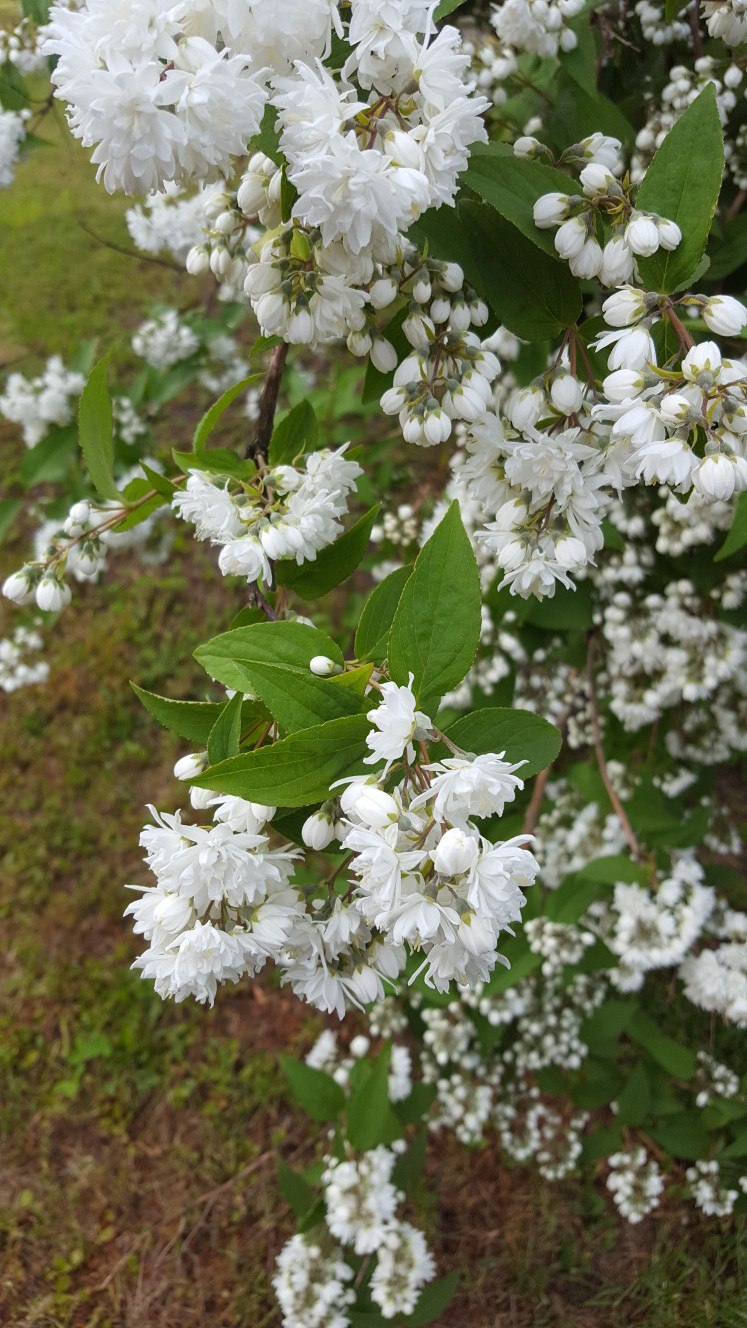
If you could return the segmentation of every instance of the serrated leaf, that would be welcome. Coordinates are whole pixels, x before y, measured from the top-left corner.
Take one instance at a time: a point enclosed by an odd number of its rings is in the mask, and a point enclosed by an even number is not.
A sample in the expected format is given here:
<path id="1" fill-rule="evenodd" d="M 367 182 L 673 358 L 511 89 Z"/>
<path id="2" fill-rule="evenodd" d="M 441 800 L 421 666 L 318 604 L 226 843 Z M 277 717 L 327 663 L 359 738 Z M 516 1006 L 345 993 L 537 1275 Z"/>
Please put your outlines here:
<path id="1" fill-rule="evenodd" d="M 197 452 L 183 452 L 176 450 L 172 451 L 173 460 L 182 472 L 188 474 L 192 471 L 198 471 L 217 476 L 234 478 L 242 481 L 251 479 L 256 472 L 256 467 L 253 461 L 239 457 L 233 450 L 226 448 L 213 448 Z"/>
<path id="2" fill-rule="evenodd" d="M 741 551 L 747 544 L 747 490 L 739 495 L 731 526 L 725 540 L 714 557 L 714 562 L 719 562 Z"/>
<path id="3" fill-rule="evenodd" d="M 238 692 L 224 704 L 208 737 L 207 748 L 209 763 L 215 764 L 238 754 L 242 729 L 242 695 Z"/>
<path id="4" fill-rule="evenodd" d="M 79 440 L 85 464 L 95 489 L 101 498 L 118 501 L 120 496 L 113 477 L 114 449 L 114 439 L 112 406 L 107 379 L 109 354 L 92 369 L 80 399 L 78 416 Z"/>
<path id="5" fill-rule="evenodd" d="M 582 310 L 581 288 L 566 263 L 539 251 L 534 242 L 503 217 L 495 208 L 485 203 L 462 201 L 458 208 L 458 217 L 472 256 L 472 271 L 479 274 L 476 280 L 477 288 L 503 324 L 525 341 L 542 341 L 556 338 L 566 327 L 575 324 Z"/>
<path id="6" fill-rule="evenodd" d="M 285 1055 L 279 1057 L 282 1070 L 287 1080 L 293 1097 L 313 1119 L 322 1122 L 334 1121 L 341 1111 L 345 1103 L 344 1091 L 329 1074 Z"/>
<path id="7" fill-rule="evenodd" d="M 329 796 L 331 784 L 347 776 L 367 772 L 363 760 L 367 750 L 365 741 L 370 725 L 365 715 L 354 715 L 295 733 L 269 746 L 240 755 L 209 769 L 189 783 L 271 806 L 300 807 L 322 802 Z"/>
<path id="8" fill-rule="evenodd" d="M 533 218 L 533 207 L 538 198 L 546 193 L 558 191 L 569 195 L 582 193 L 582 189 L 576 180 L 560 171 L 541 162 L 516 158 L 507 146 L 492 144 L 487 147 L 473 150 L 468 168 L 461 178 L 470 188 L 495 209 L 537 247 L 552 257 L 556 257 L 553 239 L 554 232 L 536 227 Z"/>
<path id="9" fill-rule="evenodd" d="M 352 689 L 335 686 L 332 680 L 317 677 L 309 669 L 281 663 L 255 660 L 244 665 L 232 665 L 244 675 L 244 689 L 257 695 L 285 733 L 296 732 L 330 720 L 361 713 L 370 707 L 368 703 Z"/>
<path id="10" fill-rule="evenodd" d="M 313 627 L 297 622 L 265 622 L 236 628 L 213 638 L 195 650 L 195 658 L 213 678 L 231 688 L 245 690 L 245 666 L 256 663 L 292 665 L 304 670 L 308 670 L 311 659 L 319 655 L 327 657 L 342 666 L 344 662 L 342 652 L 333 640 Z"/>
<path id="11" fill-rule="evenodd" d="M 625 1028 L 629 1037 L 648 1052 L 651 1057 L 669 1073 L 680 1079 L 690 1080 L 695 1073 L 697 1062 L 694 1053 L 688 1048 L 662 1032 L 656 1023 L 640 1010 L 637 1010 Z"/>
<path id="12" fill-rule="evenodd" d="M 412 673 L 414 692 L 419 700 L 431 703 L 462 680 L 474 661 L 479 643 L 481 626 L 481 595 L 477 563 L 461 519 L 459 504 L 455 500 L 418 555 L 412 574 L 403 589 L 389 635 L 388 656 L 391 677 L 404 686 Z"/>
<path id="13" fill-rule="evenodd" d="M 145 476 L 149 481 L 153 489 L 163 497 L 166 501 L 170 502 L 177 490 L 177 486 L 173 484 L 171 480 L 141 461 L 140 464 Z"/>
<path id="14" fill-rule="evenodd" d="M 315 412 L 310 402 L 305 399 L 292 408 L 275 427 L 269 446 L 268 457 L 270 465 L 290 464 L 302 451 L 313 449 L 317 442 L 318 427 Z"/>
<path id="15" fill-rule="evenodd" d="M 294 560 L 283 560 L 274 565 L 277 584 L 288 586 L 298 595 L 307 599 L 320 598 L 344 581 L 355 571 L 365 554 L 370 540 L 370 533 L 379 511 L 378 503 L 356 522 L 351 528 L 318 554 L 315 560 L 298 565 Z"/>
<path id="16" fill-rule="evenodd" d="M 396 569 L 375 587 L 364 604 L 355 638 L 355 650 L 357 658 L 370 660 L 375 664 L 381 664 L 386 658 L 389 634 L 397 607 L 405 585 L 412 574 L 413 568 L 409 565 Z"/>
<path id="17" fill-rule="evenodd" d="M 207 702 L 184 700 L 175 700 L 152 693 L 131 682 L 131 686 L 145 708 L 163 726 L 186 740 L 206 747 L 209 735 L 225 705 L 225 702 Z M 256 703 L 244 701 L 242 708 L 242 731 L 246 731 L 253 723 L 269 717 L 266 709 Z"/>
<path id="18" fill-rule="evenodd" d="M 562 746 L 562 737 L 559 731 L 546 720 L 530 711 L 499 707 L 489 707 L 464 715 L 448 727 L 447 734 L 454 744 L 473 754 L 497 753 L 505 752 L 507 760 L 511 762 L 523 761 L 527 762 L 516 772 L 523 780 L 534 776 L 556 759 Z"/>
<path id="19" fill-rule="evenodd" d="M 216 427 L 224 413 L 240 394 L 252 383 L 257 381 L 260 375 L 253 374 L 246 377 L 225 391 L 221 396 L 207 411 L 202 417 L 195 431 L 193 442 L 193 449 L 198 452 L 204 449 L 208 439 Z"/>
<path id="20" fill-rule="evenodd" d="M 350 1093 L 346 1109 L 347 1137 L 355 1149 L 363 1151 L 369 1150 L 377 1146 L 390 1143 L 402 1135 L 402 1125 L 389 1106 L 388 1078 L 392 1047 L 387 1043 L 382 1049 L 370 1070 Z"/>
<path id="21" fill-rule="evenodd" d="M 675 250 L 668 252 L 661 250 L 649 257 L 637 259 L 644 288 L 652 291 L 671 292 L 690 280 L 704 252 L 720 192 L 724 161 L 722 128 L 717 107 L 715 85 L 709 82 L 675 123 L 658 149 L 639 187 L 637 206 L 644 211 L 654 212 L 676 222 L 682 231 L 682 240 Z"/>

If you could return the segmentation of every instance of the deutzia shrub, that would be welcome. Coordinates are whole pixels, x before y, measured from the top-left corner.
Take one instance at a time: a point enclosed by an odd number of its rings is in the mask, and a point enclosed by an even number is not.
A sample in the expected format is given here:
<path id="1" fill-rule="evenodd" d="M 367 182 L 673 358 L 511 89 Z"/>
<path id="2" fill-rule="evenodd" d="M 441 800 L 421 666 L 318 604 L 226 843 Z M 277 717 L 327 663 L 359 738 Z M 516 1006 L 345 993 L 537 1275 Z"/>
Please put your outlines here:
<path id="1" fill-rule="evenodd" d="M 747 1204 L 747 1084 L 739 1076 L 740 1031 L 747 1027 L 747 915 L 740 909 L 738 771 L 746 749 L 747 365 L 743 357 L 745 138 L 738 107 L 747 23 L 731 0 L 679 15 L 649 3 L 591 13 L 573 0 L 492 5 L 489 28 L 459 5 L 409 0 L 234 0 L 213 4 L 85 0 L 4 38 L 18 78 L 49 59 L 53 88 L 106 189 L 134 196 L 126 222 L 141 251 L 184 267 L 219 313 L 157 308 L 130 339 L 141 368 L 130 381 L 92 350 L 6 377 L 0 411 L 26 444 L 20 475 L 34 502 L 31 555 L 4 580 L 4 596 L 35 615 L 1 642 L 0 685 L 6 690 L 45 680 L 37 621 L 69 604 L 72 584 L 98 578 L 112 551 L 138 541 L 143 559 L 166 555 L 174 533 L 208 543 L 237 603 L 224 632 L 195 646 L 206 684 L 187 702 L 135 688 L 147 711 L 182 738 L 183 807 L 152 808 L 141 838 L 145 867 L 126 911 L 144 947 L 134 964 L 162 998 L 212 1005 L 222 988 L 269 970 L 303 1002 L 355 1025 L 350 1043 L 325 1030 L 305 1062 L 283 1059 L 292 1096 L 329 1130 L 321 1162 L 279 1180 L 299 1226 L 280 1254 L 273 1283 L 287 1328 L 436 1319 L 452 1297 L 409 1207 L 417 1126 L 496 1150 L 507 1167 L 534 1163 L 549 1182 L 587 1169 L 624 1219 L 637 1224 L 663 1204 L 687 1204 L 723 1222 Z M 8 182 L 28 117 L 10 104 L 0 112 L 0 183 Z M 189 449 L 169 404 L 183 393 L 208 396 Z"/>

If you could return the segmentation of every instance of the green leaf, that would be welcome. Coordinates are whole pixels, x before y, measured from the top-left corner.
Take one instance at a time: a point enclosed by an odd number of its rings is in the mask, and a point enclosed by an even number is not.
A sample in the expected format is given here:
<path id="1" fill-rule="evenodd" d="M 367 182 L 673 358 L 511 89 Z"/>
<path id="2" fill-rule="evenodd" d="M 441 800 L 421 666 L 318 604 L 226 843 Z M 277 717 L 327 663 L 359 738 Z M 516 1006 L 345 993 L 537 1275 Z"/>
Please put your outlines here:
<path id="1" fill-rule="evenodd" d="M 296 732 L 330 720 L 361 713 L 371 705 L 351 688 L 335 686 L 333 681 L 315 676 L 309 669 L 276 662 L 256 661 L 240 666 L 244 682 L 243 690 L 252 692 L 258 696 L 285 733 Z"/>
<path id="2" fill-rule="evenodd" d="M 391 1142 L 402 1135 L 402 1125 L 389 1106 L 388 1077 L 391 1055 L 391 1047 L 388 1043 L 382 1049 L 370 1070 L 351 1092 L 346 1109 L 347 1137 L 354 1148 L 363 1151 Z"/>
<path id="3" fill-rule="evenodd" d="M 538 198 L 546 193 L 558 191 L 569 195 L 582 193 L 582 188 L 575 179 L 552 167 L 540 162 L 515 158 L 511 149 L 502 144 L 491 144 L 485 149 L 473 150 L 468 168 L 461 178 L 470 188 L 495 209 L 537 247 L 553 258 L 557 257 L 553 240 L 554 232 L 536 227 L 533 218 L 533 207 Z"/>
<path id="4" fill-rule="evenodd" d="M 557 95 L 549 116 L 548 132 L 552 134 L 552 140 L 560 149 L 598 131 L 615 137 L 631 147 L 635 136 L 634 128 L 617 104 L 596 90 L 589 92 L 566 72 L 565 62 L 561 61 Z M 588 25 L 588 16 L 584 20 Z"/>
<path id="5" fill-rule="evenodd" d="M 571 51 L 561 53 L 559 57 L 564 74 L 574 80 L 587 95 L 594 97 L 597 92 L 597 48 L 594 31 L 591 27 L 587 13 L 583 13 L 567 25 L 576 36 L 576 45 Z"/>
<path id="6" fill-rule="evenodd" d="M 294 1098 L 315 1121 L 326 1122 L 335 1120 L 344 1106 L 345 1100 L 343 1090 L 330 1075 L 286 1055 L 281 1055 L 279 1059 L 282 1071 L 287 1080 Z"/>
<path id="7" fill-rule="evenodd" d="M 305 449 L 313 449 L 317 441 L 318 427 L 315 412 L 309 401 L 303 400 L 290 410 L 275 427 L 269 446 L 268 458 L 271 465 L 289 464 Z"/>
<path id="8" fill-rule="evenodd" d="M 682 231 L 682 241 L 672 253 L 660 250 L 649 258 L 638 258 L 638 267 L 646 290 L 671 292 L 690 280 L 704 252 L 720 191 L 724 161 L 722 128 L 717 107 L 715 86 L 709 82 L 676 122 L 657 151 L 640 186 L 636 205 L 642 210 L 653 212 L 677 222 Z"/>
<path id="9" fill-rule="evenodd" d="M 278 1172 L 279 1186 L 281 1193 L 297 1218 L 306 1214 L 315 1202 L 316 1196 L 313 1187 L 305 1180 L 303 1176 L 291 1169 L 281 1156 L 278 1159 Z"/>
<path id="10" fill-rule="evenodd" d="M 195 650 L 195 657 L 205 670 L 216 680 L 233 689 L 245 690 L 246 672 L 244 667 L 255 663 L 288 664 L 308 672 L 311 659 L 318 655 L 326 656 L 340 665 L 344 664 L 343 654 L 333 640 L 315 628 L 298 622 L 269 622 L 265 621 L 237 628 L 213 638 Z"/>
<path id="11" fill-rule="evenodd" d="M 684 1111 L 678 1114 L 668 1117 L 649 1130 L 653 1139 L 668 1152 L 675 1156 L 690 1160 L 696 1160 L 708 1156 L 710 1149 L 710 1134 L 703 1125 L 698 1112 L 692 1111 Z"/>
<path id="12" fill-rule="evenodd" d="M 524 341 L 541 341 L 556 338 L 566 327 L 575 324 L 582 310 L 581 288 L 566 264 L 539 251 L 534 242 L 487 204 L 464 201 L 458 206 L 458 217 L 472 255 L 474 269 L 479 272 L 478 288 L 502 323 Z"/>
<path id="13" fill-rule="evenodd" d="M 412 567 L 408 565 L 397 569 L 375 587 L 364 604 L 355 638 L 355 647 L 356 657 L 361 660 L 366 659 L 380 665 L 386 659 L 389 632 L 405 585 L 412 574 Z"/>
<path id="14" fill-rule="evenodd" d="M 452 13 L 466 3 L 466 0 L 441 0 L 435 9 L 434 18 L 436 22 L 438 22 Z"/>
<path id="15" fill-rule="evenodd" d="M 584 1139 L 581 1156 L 584 1163 L 588 1164 L 610 1155 L 619 1150 L 623 1145 L 622 1129 L 617 1124 L 606 1127 L 602 1127 L 591 1132 Z"/>
<path id="16" fill-rule="evenodd" d="M 107 380 L 109 354 L 92 371 L 80 398 L 78 420 L 80 445 L 88 472 L 95 488 L 101 498 L 119 500 L 120 496 L 113 479 L 114 443 L 112 406 Z"/>
<path id="17" fill-rule="evenodd" d="M 353 715 L 299 732 L 269 746 L 239 755 L 212 768 L 189 782 L 225 794 L 232 794 L 267 805 L 290 807 L 306 806 L 323 801 L 329 796 L 331 784 L 346 776 L 365 772 L 366 736 L 370 727 L 366 715 Z"/>
<path id="18" fill-rule="evenodd" d="M 443 1278 L 426 1286 L 420 1294 L 415 1309 L 411 1315 L 403 1317 L 401 1321 L 403 1328 L 424 1328 L 438 1319 L 449 1306 L 455 1295 L 459 1279 L 459 1272 L 455 1270 Z"/>
<path id="19" fill-rule="evenodd" d="M 709 251 L 710 265 L 708 270 L 710 281 L 719 281 L 739 269 L 747 260 L 747 217 L 743 214 L 723 224 L 718 229 L 718 235 L 715 226 L 709 242 Z"/>
<path id="20" fill-rule="evenodd" d="M 256 152 L 260 152 L 269 157 L 278 165 L 282 166 L 283 160 L 279 145 L 279 136 L 276 125 L 277 113 L 276 109 L 268 103 L 265 108 L 257 135 L 252 140 L 252 149 Z"/>
<path id="21" fill-rule="evenodd" d="M 640 1126 L 644 1123 L 650 1107 L 651 1093 L 649 1078 L 644 1064 L 640 1061 L 633 1068 L 627 1080 L 618 1097 L 618 1108 L 615 1119 L 622 1125 Z"/>
<path id="22" fill-rule="evenodd" d="M 141 461 L 140 464 L 145 476 L 149 481 L 152 488 L 169 503 L 177 491 L 177 486 L 173 484 L 171 480 Z"/>
<path id="23" fill-rule="evenodd" d="M 23 504 L 21 500 L 5 499 L 0 499 L 0 541 L 2 541 L 10 530 L 19 512 L 21 511 Z"/>
<path id="24" fill-rule="evenodd" d="M 206 702 L 169 699 L 144 690 L 132 681 L 131 686 L 145 708 L 162 725 L 184 739 L 206 747 L 210 733 L 218 718 L 225 708 L 225 702 Z M 258 723 L 268 716 L 264 708 L 252 702 L 244 702 L 242 708 L 242 731 L 246 730 L 253 722 Z"/>
<path id="25" fill-rule="evenodd" d="M 214 448 L 198 452 L 182 452 L 175 449 L 172 453 L 174 462 L 186 475 L 193 471 L 198 471 L 213 475 L 233 478 L 244 481 L 252 478 L 256 472 L 256 467 L 253 461 L 239 457 L 236 452 L 229 448 Z"/>
<path id="26" fill-rule="evenodd" d="M 731 526 L 725 540 L 714 557 L 714 561 L 718 562 L 732 556 L 743 549 L 747 543 L 747 491 L 740 493 L 737 502 Z"/>
<path id="27" fill-rule="evenodd" d="M 207 441 L 225 412 L 237 397 L 253 382 L 257 381 L 260 375 L 253 374 L 246 377 L 225 391 L 221 396 L 208 410 L 201 419 L 195 431 L 193 445 L 195 452 L 204 449 Z"/>
<path id="28" fill-rule="evenodd" d="M 567 632 L 585 631 L 593 625 L 594 600 L 590 586 L 581 583 L 574 591 L 559 586 L 553 596 L 542 600 L 531 601 L 524 621 L 544 630 Z"/>
<path id="29" fill-rule="evenodd" d="M 24 453 L 19 470 L 21 482 L 26 490 L 36 484 L 59 482 L 65 478 L 69 469 L 70 459 L 75 451 L 77 431 L 73 425 L 59 428 L 53 428 L 31 449 Z"/>
<path id="30" fill-rule="evenodd" d="M 637 1011 L 635 1003 L 610 998 L 597 1007 L 581 1024 L 581 1038 L 595 1055 L 602 1056 L 617 1055 L 617 1040 L 629 1026 Z"/>
<path id="31" fill-rule="evenodd" d="M 523 779 L 530 778 L 549 765 L 558 757 L 562 744 L 562 736 L 556 728 L 543 718 L 529 711 L 499 707 L 488 707 L 463 716 L 449 726 L 446 732 L 455 745 L 475 754 L 496 753 L 505 752 L 507 760 L 511 762 L 523 761 L 527 762 L 516 773 Z"/>
<path id="32" fill-rule="evenodd" d="M 368 548 L 370 533 L 379 511 L 378 503 L 332 544 L 320 552 L 314 561 L 299 565 L 293 560 L 283 560 L 274 565 L 278 584 L 291 587 L 296 594 L 307 599 L 320 598 L 349 577 L 359 565 Z"/>
<path id="33" fill-rule="evenodd" d="M 626 1030 L 629 1037 L 648 1052 L 650 1056 L 670 1074 L 680 1079 L 689 1080 L 694 1076 L 697 1064 L 695 1054 L 682 1044 L 662 1033 L 657 1024 L 640 1010 L 636 1010 L 634 1015 L 627 1025 Z"/>
<path id="34" fill-rule="evenodd" d="M 574 874 L 563 881 L 559 887 L 547 894 L 545 915 L 553 921 L 567 925 L 577 922 L 596 900 L 609 894 L 609 888 L 607 884 L 589 880 L 585 881 L 579 879 L 578 875 Z"/>
<path id="35" fill-rule="evenodd" d="M 742 1130 L 723 1150 L 721 1156 L 728 1158 L 735 1157 L 739 1158 L 747 1156 L 747 1130 Z"/>
<path id="36" fill-rule="evenodd" d="M 403 1124 L 415 1124 L 426 1115 L 436 1098 L 437 1090 L 434 1083 L 416 1082 L 413 1086 L 408 1097 L 394 1104 L 393 1109 Z"/>
<path id="37" fill-rule="evenodd" d="M 207 749 L 209 762 L 215 764 L 239 753 L 242 725 L 242 696 L 238 691 L 223 707 L 208 737 Z"/>
<path id="38" fill-rule="evenodd" d="M 479 643 L 481 624 L 481 593 L 476 559 L 461 519 L 459 504 L 455 501 L 418 555 L 413 572 L 404 587 L 394 618 L 389 638 L 388 658 L 391 676 L 399 684 L 406 685 L 412 672 L 415 693 L 419 700 L 432 702 L 461 681 L 474 661 Z"/>

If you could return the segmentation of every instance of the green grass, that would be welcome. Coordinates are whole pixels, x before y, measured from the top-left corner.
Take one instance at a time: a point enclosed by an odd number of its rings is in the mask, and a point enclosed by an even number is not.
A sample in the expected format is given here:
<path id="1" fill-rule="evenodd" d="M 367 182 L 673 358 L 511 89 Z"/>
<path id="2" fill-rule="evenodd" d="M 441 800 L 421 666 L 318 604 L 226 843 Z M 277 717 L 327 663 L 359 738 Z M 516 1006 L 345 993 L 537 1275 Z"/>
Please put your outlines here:
<path id="1" fill-rule="evenodd" d="M 28 354 L 69 356 L 78 341 L 96 337 L 107 343 L 135 325 L 154 301 L 179 304 L 185 283 L 179 272 L 117 251 L 112 245 L 134 250 L 125 223 L 126 200 L 110 198 L 98 183 L 85 151 L 69 136 L 60 104 L 55 102 L 36 130 L 43 143 L 27 152 L 19 164 L 12 188 L 0 190 L 0 249 L 3 273 L 0 282 L 0 366 L 12 363 Z M 43 81 L 34 81 L 34 95 L 42 104 L 47 94 Z M 105 242 L 100 244 L 90 236 L 91 230 Z"/>

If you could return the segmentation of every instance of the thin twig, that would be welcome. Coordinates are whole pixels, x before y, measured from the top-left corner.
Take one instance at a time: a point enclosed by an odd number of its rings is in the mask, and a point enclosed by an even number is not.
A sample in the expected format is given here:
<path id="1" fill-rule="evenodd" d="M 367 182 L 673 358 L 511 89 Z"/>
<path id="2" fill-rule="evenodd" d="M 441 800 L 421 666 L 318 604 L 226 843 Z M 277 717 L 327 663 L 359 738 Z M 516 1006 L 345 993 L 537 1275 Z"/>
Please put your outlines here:
<path id="1" fill-rule="evenodd" d="M 701 59 L 703 55 L 703 51 L 702 34 L 700 26 L 699 0 L 691 0 L 689 7 L 689 20 L 692 38 L 693 50 L 694 56 L 696 60 Z"/>
<path id="2" fill-rule="evenodd" d="M 669 321 L 677 335 L 681 348 L 687 351 L 693 347 L 695 343 L 689 332 L 686 329 L 670 304 L 668 304 L 664 310 L 665 315 Z"/>
<path id="3" fill-rule="evenodd" d="M 266 379 L 259 406 L 256 436 L 247 449 L 246 455 L 260 465 L 266 463 L 268 449 L 273 430 L 274 418 L 277 406 L 279 391 L 288 351 L 288 343 L 283 343 L 273 349 Z"/>
<path id="4" fill-rule="evenodd" d="M 171 260 L 147 254 L 109 240 L 100 235 L 87 225 L 79 216 L 78 224 L 82 230 L 102 246 L 131 258 L 161 266 L 178 273 L 183 273 L 183 267 Z"/>
<path id="5" fill-rule="evenodd" d="M 587 671 L 593 739 L 598 768 L 613 809 L 619 820 L 634 859 L 639 860 L 644 856 L 624 808 L 610 778 L 603 746 L 597 698 L 594 669 L 594 658 L 596 642 L 595 636 L 592 632 L 589 636 L 587 655 Z"/>
<path id="6" fill-rule="evenodd" d="M 533 835 L 537 825 L 545 794 L 547 783 L 552 769 L 548 765 L 538 776 L 534 785 L 530 801 L 526 810 L 523 825 L 523 834 Z"/>

